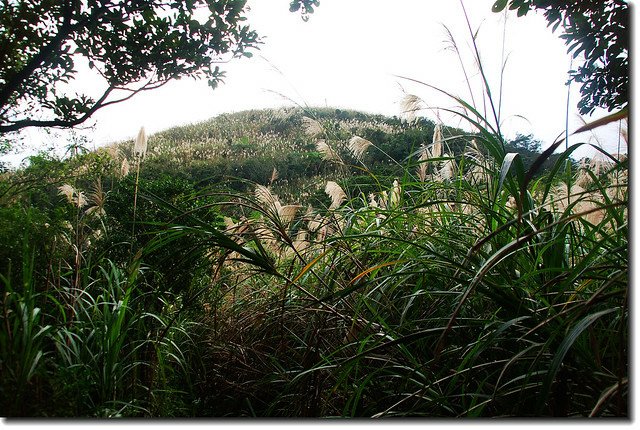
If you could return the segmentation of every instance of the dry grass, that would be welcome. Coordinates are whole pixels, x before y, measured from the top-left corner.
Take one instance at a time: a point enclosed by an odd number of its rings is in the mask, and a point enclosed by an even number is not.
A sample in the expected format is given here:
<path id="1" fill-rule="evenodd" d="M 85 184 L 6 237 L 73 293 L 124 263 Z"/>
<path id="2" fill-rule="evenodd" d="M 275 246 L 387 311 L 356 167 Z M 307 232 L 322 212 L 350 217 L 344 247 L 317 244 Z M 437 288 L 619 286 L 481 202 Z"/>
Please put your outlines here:
<path id="1" fill-rule="evenodd" d="M 344 164 L 343 160 L 337 152 L 324 140 L 319 140 L 316 144 L 316 148 L 318 152 L 320 152 L 325 160 L 333 162 L 340 164 Z"/>
<path id="2" fill-rule="evenodd" d="M 325 188 L 325 192 L 331 199 L 331 204 L 329 209 L 336 209 L 341 206 L 341 204 L 347 200 L 347 196 L 343 189 L 336 182 L 332 181 L 327 181 Z"/>
<path id="3" fill-rule="evenodd" d="M 369 147 L 373 145 L 370 141 L 361 137 L 357 136 L 353 136 L 349 141 L 348 146 L 349 150 L 350 150 L 354 157 L 361 161 L 363 160 L 364 155 Z"/>

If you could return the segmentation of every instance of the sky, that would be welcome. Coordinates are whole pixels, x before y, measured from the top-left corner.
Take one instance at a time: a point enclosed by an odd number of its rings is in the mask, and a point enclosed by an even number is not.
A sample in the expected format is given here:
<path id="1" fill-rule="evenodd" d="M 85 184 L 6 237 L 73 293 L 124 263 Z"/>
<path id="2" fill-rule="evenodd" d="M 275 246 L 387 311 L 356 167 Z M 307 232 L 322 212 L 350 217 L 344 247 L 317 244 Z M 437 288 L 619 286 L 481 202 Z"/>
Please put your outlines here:
<path id="1" fill-rule="evenodd" d="M 456 104 L 424 85 L 403 78 L 408 78 L 429 84 L 467 100 L 471 99 L 464 71 L 468 74 L 477 102 L 481 83 L 472 55 L 469 31 L 459 1 L 425 0 L 324 0 L 307 22 L 288 10 L 289 0 L 249 0 L 248 24 L 262 36 L 264 43 L 252 58 L 240 58 L 222 66 L 227 76 L 223 84 L 214 91 L 203 81 L 186 78 L 99 111 L 88 124 L 93 126 L 81 132 L 92 148 L 113 142 L 134 138 L 142 125 L 150 134 L 170 127 L 201 121 L 220 114 L 250 109 L 300 105 L 345 108 L 386 115 L 401 115 L 400 101 L 405 93 L 417 95 L 431 108 L 418 114 L 454 126 L 465 126 L 458 118 L 435 108 L 451 108 Z M 581 126 L 576 107 L 579 97 L 578 85 L 566 86 L 571 60 L 562 41 L 547 26 L 542 14 L 529 13 L 526 17 L 491 13 L 492 0 L 464 0 L 473 31 L 479 28 L 478 42 L 481 59 L 496 100 L 501 99 L 501 119 L 503 131 L 509 139 L 518 134 L 532 134 L 546 146 L 564 131 L 567 118 L 567 98 L 569 94 L 569 130 Z M 606 130 L 598 130 L 595 137 L 610 151 L 618 152 L 617 125 Z M 29 140 L 41 146 L 59 145 L 66 139 L 62 133 L 49 135 L 31 132 Z M 100 82 L 83 72 L 79 74 L 78 88 L 97 89 Z M 445 26 L 450 30 L 460 49 L 462 61 L 451 49 Z M 570 139 L 571 143 L 589 140 L 596 143 L 593 136 L 584 134 Z M 505 64 L 502 86 L 502 97 L 498 97 L 501 65 Z M 598 111 L 593 118 L 603 116 L 606 111 Z M 627 151 L 623 141 L 621 151 Z"/>

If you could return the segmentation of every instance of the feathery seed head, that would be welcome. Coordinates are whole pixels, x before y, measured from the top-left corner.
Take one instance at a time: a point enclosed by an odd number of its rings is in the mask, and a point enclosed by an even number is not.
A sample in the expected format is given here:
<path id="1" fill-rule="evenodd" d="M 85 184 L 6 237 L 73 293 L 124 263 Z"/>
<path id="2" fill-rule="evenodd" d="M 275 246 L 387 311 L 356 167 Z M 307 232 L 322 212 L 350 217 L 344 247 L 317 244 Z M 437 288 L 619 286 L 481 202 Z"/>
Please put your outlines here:
<path id="1" fill-rule="evenodd" d="M 271 191 L 267 187 L 260 185 L 256 185 L 255 195 L 256 199 L 268 210 L 274 210 L 277 212 L 281 206 L 277 196 L 271 193 Z"/>
<path id="2" fill-rule="evenodd" d="M 352 153 L 358 160 L 362 161 L 364 154 L 369 147 L 373 144 L 368 140 L 358 136 L 353 136 L 349 141 L 348 145 L 349 149 Z"/>
<path id="3" fill-rule="evenodd" d="M 84 192 L 76 190 L 74 187 L 68 184 L 64 184 L 58 188 L 59 194 L 65 196 L 68 202 L 80 208 L 84 207 L 88 203 Z"/>
<path id="4" fill-rule="evenodd" d="M 105 151 L 113 160 L 117 159 L 119 155 L 119 151 L 116 145 L 109 145 L 109 146 L 103 147 L 103 151 Z"/>
<path id="5" fill-rule="evenodd" d="M 305 134 L 310 137 L 316 137 L 323 134 L 324 130 L 321 124 L 316 120 L 303 115 L 302 122 Z"/>
<path id="6" fill-rule="evenodd" d="M 417 118 L 416 112 L 422 109 L 423 100 L 418 97 L 412 94 L 406 94 L 400 102 L 401 114 L 405 118 L 407 122 L 411 122 L 416 120 Z"/>
<path id="7" fill-rule="evenodd" d="M 278 180 L 278 172 L 276 168 L 277 167 L 274 167 L 271 175 L 270 182 L 268 183 L 272 184 L 277 178 Z"/>
<path id="8" fill-rule="evenodd" d="M 454 159 L 452 155 L 448 154 L 444 154 L 445 157 L 451 157 L 445 161 L 443 166 L 439 173 L 440 178 L 443 180 L 451 180 L 456 174 L 457 166 Z"/>
<path id="9" fill-rule="evenodd" d="M 84 212 L 88 215 L 96 215 L 97 217 L 101 217 L 106 215 L 104 208 L 106 203 L 107 193 L 103 190 L 102 183 L 98 178 L 94 183 L 89 194 L 89 202 L 93 205 Z"/>
<path id="10" fill-rule="evenodd" d="M 555 187 L 554 186 L 554 191 L 551 196 L 552 200 L 552 204 L 556 207 L 556 209 L 562 212 L 568 207 L 570 201 L 574 201 L 585 193 L 585 189 L 573 182 L 570 187 L 564 182 L 562 182 Z"/>
<path id="11" fill-rule="evenodd" d="M 373 208 L 378 208 L 379 206 L 377 200 L 376 202 L 376 197 L 374 193 L 370 193 L 368 197 L 369 197 L 369 206 Z"/>
<path id="12" fill-rule="evenodd" d="M 134 151 L 134 156 L 140 160 L 144 159 L 147 151 L 147 138 L 146 133 L 144 127 L 141 127 L 134 144 L 133 153 Z"/>
<path id="13" fill-rule="evenodd" d="M 433 158 L 437 158 L 441 157 L 443 152 L 442 147 L 442 133 L 441 124 L 436 124 L 434 131 L 432 144 L 431 155 Z"/>
<path id="14" fill-rule="evenodd" d="M 85 193 L 81 191 L 76 194 L 76 196 L 73 203 L 77 205 L 77 207 L 81 208 L 87 205 L 88 203 Z"/>
<path id="15" fill-rule="evenodd" d="M 294 240 L 293 244 L 295 249 L 299 252 L 301 252 L 308 248 L 309 244 L 308 239 L 307 241 L 308 236 L 308 232 L 304 230 L 300 230 L 297 234 Z"/>
<path id="16" fill-rule="evenodd" d="M 89 207 L 84 213 L 88 216 L 95 216 L 99 218 L 103 217 L 107 214 L 106 213 L 103 207 L 94 205 L 94 206 Z"/>
<path id="17" fill-rule="evenodd" d="M 122 177 L 126 177 L 129 173 L 130 169 L 130 165 L 126 157 L 125 157 L 122 162 L 120 170 L 120 176 Z"/>
<path id="18" fill-rule="evenodd" d="M 419 164 L 416 170 L 417 175 L 421 182 L 426 181 L 428 165 L 427 162 L 429 158 L 429 154 L 427 148 L 423 146 L 421 150 L 421 154 L 418 160 Z"/>
<path id="19" fill-rule="evenodd" d="M 578 174 L 574 182 L 577 185 L 584 188 L 588 186 L 591 182 L 591 177 L 588 172 L 589 164 L 585 158 L 580 160 L 580 169 Z"/>
<path id="20" fill-rule="evenodd" d="M 325 140 L 319 140 L 316 144 L 316 149 L 322 154 L 324 159 L 328 161 L 332 161 L 343 164 L 343 162 L 339 154 L 335 151 L 327 144 Z"/>
<path id="21" fill-rule="evenodd" d="M 611 163 L 610 160 L 607 160 L 600 157 L 592 158 L 589 164 L 589 167 L 593 173 L 597 176 L 599 176 L 602 172 L 604 170 L 609 167 L 610 167 Z"/>
<path id="22" fill-rule="evenodd" d="M 478 144 L 475 138 L 471 140 L 471 145 L 473 149 L 476 153 L 480 154 L 481 152 L 479 148 Z"/>
<path id="23" fill-rule="evenodd" d="M 325 193 L 331 198 L 332 202 L 329 209 L 335 209 L 339 207 L 343 202 L 347 200 L 346 194 L 342 188 L 334 181 L 328 181 L 325 187 Z"/>
<path id="24" fill-rule="evenodd" d="M 379 204 L 379 207 L 386 209 L 388 208 L 389 195 L 387 191 L 385 190 L 383 191 L 382 191 L 380 196 L 378 200 Z"/>
<path id="25" fill-rule="evenodd" d="M 308 224 L 308 228 L 310 232 L 316 232 L 322 225 L 322 219 L 319 215 L 315 215 L 315 217 L 309 220 Z"/>
<path id="26" fill-rule="evenodd" d="M 65 196 L 68 202 L 71 203 L 75 203 L 74 198 L 74 196 L 76 192 L 75 188 L 69 184 L 64 184 L 58 187 L 59 193 L 57 194 Z"/>
<path id="27" fill-rule="evenodd" d="M 225 226 L 227 229 L 231 229 L 235 227 L 236 225 L 233 220 L 229 217 L 225 216 L 223 219 Z"/>
<path id="28" fill-rule="evenodd" d="M 627 200 L 628 202 L 628 170 L 621 171 L 614 171 L 610 172 L 608 176 L 612 184 L 607 188 L 606 192 L 610 199 L 619 202 Z"/>
<path id="29" fill-rule="evenodd" d="M 469 170 L 466 175 L 467 180 L 473 183 L 479 183 L 486 182 L 487 177 L 486 166 L 482 165 L 474 164 Z"/>
<path id="30" fill-rule="evenodd" d="M 298 210 L 303 207 L 300 205 L 285 205 L 280 207 L 278 211 L 278 215 L 282 223 L 285 224 L 291 223 L 293 221 Z"/>
<path id="31" fill-rule="evenodd" d="M 392 189 L 390 197 L 390 203 L 391 207 L 395 207 L 399 205 L 401 193 L 401 188 L 399 183 L 397 179 L 395 179 L 393 183 Z"/>

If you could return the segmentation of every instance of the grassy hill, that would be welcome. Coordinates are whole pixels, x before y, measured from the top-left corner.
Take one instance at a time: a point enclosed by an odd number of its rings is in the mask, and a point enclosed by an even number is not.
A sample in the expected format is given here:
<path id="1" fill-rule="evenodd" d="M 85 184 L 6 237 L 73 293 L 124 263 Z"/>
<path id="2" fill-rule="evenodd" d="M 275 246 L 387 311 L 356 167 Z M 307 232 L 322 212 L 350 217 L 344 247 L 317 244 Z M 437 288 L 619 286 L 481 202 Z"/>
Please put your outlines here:
<path id="1" fill-rule="evenodd" d="M 167 173 L 191 181 L 201 188 L 223 182 L 234 189 L 246 190 L 247 182 L 271 186 L 282 197 L 304 203 L 311 196 L 322 199 L 321 189 L 328 180 L 338 181 L 348 187 L 354 187 L 355 194 L 374 190 L 373 184 L 391 184 L 395 179 L 418 167 L 421 149 L 432 145 L 435 124 L 429 120 L 417 119 L 409 123 L 399 118 L 365 114 L 360 112 L 328 108 L 283 108 L 276 110 L 256 110 L 221 115 L 205 122 L 173 128 L 151 136 L 144 168 L 141 174 L 145 176 Z M 444 151 L 460 160 L 467 149 L 473 136 L 459 129 L 442 126 Z M 536 141 L 530 136 L 518 136 L 517 140 L 504 142 L 506 151 L 519 153 L 527 168 L 539 154 L 535 148 Z M 355 136 L 362 137 L 373 144 L 360 159 L 349 150 L 349 140 Z M 126 142 L 112 146 L 112 153 L 119 164 L 124 157 L 132 160 L 132 143 Z M 555 155 L 545 162 L 541 171 L 548 170 L 559 157 Z M 333 157 L 317 148 L 319 140 L 325 142 Z"/>
<path id="2" fill-rule="evenodd" d="M 571 161 L 571 149 L 552 157 L 540 156 L 530 135 L 507 143 L 483 126 L 475 135 L 424 120 L 413 122 L 335 109 L 282 109 L 222 115 L 202 123 L 170 129 L 150 136 L 145 158 L 135 157 L 132 141 L 61 160 L 45 154 L 31 159 L 29 167 L 0 177 L 0 276 L 4 322 L 0 327 L 0 395 L 6 416 L 254 416 L 327 417 L 416 416 L 428 417 L 567 416 L 626 416 L 628 412 L 628 161 L 611 156 L 607 162 Z"/>

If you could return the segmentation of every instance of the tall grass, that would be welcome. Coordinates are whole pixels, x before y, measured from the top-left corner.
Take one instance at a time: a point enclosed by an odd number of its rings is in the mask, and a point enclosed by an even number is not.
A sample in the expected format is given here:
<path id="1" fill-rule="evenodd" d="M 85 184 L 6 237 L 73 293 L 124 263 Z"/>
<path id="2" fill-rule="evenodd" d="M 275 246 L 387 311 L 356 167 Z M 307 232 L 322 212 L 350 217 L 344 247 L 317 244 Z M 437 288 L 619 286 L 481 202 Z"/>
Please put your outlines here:
<path id="1" fill-rule="evenodd" d="M 40 292 L 33 264 L 33 253 L 25 252 L 22 286 L 17 288 L 11 283 L 11 275 L 0 275 L 3 286 L 2 309 L 3 318 L 0 334 L 2 380 L 0 386 L 2 413 L 6 416 L 116 417 L 121 416 L 190 415 L 193 407 L 190 402 L 193 385 L 189 380 L 198 360 L 187 360 L 187 346 L 193 345 L 190 321 L 175 317 L 174 302 L 167 294 L 154 291 L 142 280 L 139 262 L 125 270 L 110 261 L 100 261 L 97 265 L 84 268 L 78 284 L 72 282 L 73 276 L 60 282 L 71 287 Z"/>
<path id="2" fill-rule="evenodd" d="M 33 271 L 34 255 L 25 242 L 24 256 L 22 271 L 22 285 L 16 286 L 12 284 L 10 272 L 7 276 L 0 275 L 0 281 L 2 285 L 2 329 L 0 329 L 0 368 L 2 375 L 2 385 L 0 385 L 0 393 L 3 412 L 7 415 L 22 415 L 32 412 L 29 404 L 32 399 L 42 399 L 43 393 L 38 391 L 38 379 L 43 376 L 45 369 L 46 344 L 53 327 L 46 323 L 42 308 L 42 294 L 37 292 L 34 285 Z"/>
<path id="3" fill-rule="evenodd" d="M 566 161 L 568 152 L 548 175 L 522 186 L 528 177 L 513 154 L 505 154 L 501 162 L 477 163 L 485 174 L 465 180 L 465 160 L 456 160 L 458 176 L 434 182 L 393 183 L 370 199 L 354 197 L 343 203 L 343 196 L 326 208 L 283 219 L 274 195 L 233 195 L 228 202 L 246 209 L 247 221 L 230 224 L 229 236 L 238 244 L 231 247 L 210 238 L 227 250 L 214 266 L 221 270 L 212 290 L 203 294 L 213 315 L 211 381 L 225 386 L 221 409 L 205 409 L 210 414 L 385 416 L 506 416 L 625 415 L 627 410 L 627 227 L 625 191 L 613 201 L 612 179 L 625 172 L 625 162 L 611 162 L 608 171 L 592 176 L 588 189 L 558 200 L 552 189 L 578 179 Z M 186 224 L 158 239 L 158 246 L 168 246 L 180 234 L 203 234 L 202 226 Z M 243 257 L 237 246 L 259 252 L 268 267 Z M 302 236 L 308 241 L 303 248 L 294 238 Z M 429 159 L 427 163 L 440 164 L 443 159 Z M 329 195 L 339 184 L 329 185 Z"/>
<path id="4" fill-rule="evenodd" d="M 479 67 L 489 117 L 479 107 L 441 89 L 413 80 L 425 88 L 445 94 L 460 105 L 460 111 L 450 108 L 477 131 L 466 136 L 469 150 L 460 158 L 434 147 L 447 139 L 435 137 L 430 153 L 421 147 L 405 164 L 405 174 L 393 183 L 376 182 L 379 189 L 370 196 L 356 194 L 332 180 L 325 186 L 330 202 L 324 207 L 282 215 L 283 202 L 262 185 L 256 194 L 227 194 L 220 208 L 235 207 L 226 232 L 185 216 L 166 234 L 155 240 L 154 248 L 171 246 L 183 235 L 201 236 L 200 247 L 220 246 L 222 251 L 208 254 L 201 264 L 213 264 L 216 272 L 211 288 L 200 296 L 211 313 L 209 376 L 201 383 L 224 387 L 219 395 L 212 393 L 203 407 L 207 414 L 302 416 L 417 416 L 440 417 L 512 416 L 626 416 L 628 412 L 628 229 L 626 181 L 627 162 L 602 152 L 609 160 L 604 171 L 575 171 L 569 156 L 583 143 L 566 148 L 550 171 L 541 176 L 540 167 L 563 142 L 557 141 L 527 169 L 518 153 L 507 153 L 500 129 L 499 104 L 493 99 L 470 26 L 475 64 Z M 355 137 L 349 140 L 359 163 L 375 178 L 362 159 L 363 152 L 376 150 L 375 142 L 366 145 Z M 334 150 L 323 140 L 321 149 L 335 161 Z M 307 120 L 315 136 L 324 130 Z"/>
<path id="5" fill-rule="evenodd" d="M 383 121 L 371 129 L 369 122 L 326 121 L 322 111 L 296 110 L 273 115 L 253 112 L 155 136 L 149 159 L 163 154 L 185 162 L 236 151 L 242 160 L 266 153 L 274 157 L 291 150 L 324 164 L 307 191 L 284 181 L 287 165 L 267 166 L 262 183 L 234 179 L 234 187 L 221 185 L 199 191 L 182 206 L 139 182 L 144 132 L 133 151 L 136 164 L 131 235 L 126 222 L 125 238 L 150 234 L 142 251 L 117 261 L 106 257 L 119 243 L 94 256 L 85 240 L 94 230 L 117 231 L 104 208 L 107 194 L 98 180 L 89 199 L 93 205 L 81 211 L 79 190 L 61 189 L 73 204 L 75 225 L 66 230 L 70 251 L 48 262 L 46 277 L 36 272 L 33 252 L 25 248 L 20 286 L 10 272 L 0 275 L 3 286 L 0 340 L 2 410 L 6 415 L 115 416 L 563 417 L 628 416 L 629 383 L 628 226 L 628 160 L 599 149 L 598 158 L 576 165 L 570 156 L 586 142 L 568 146 L 545 173 L 541 167 L 564 142 L 556 141 L 527 168 L 520 154 L 509 152 L 500 125 L 502 108 L 492 94 L 477 46 L 477 34 L 469 24 L 472 61 L 477 70 L 466 70 L 460 45 L 450 36 L 468 84 L 470 101 L 430 84 L 410 79 L 418 88 L 448 96 L 458 107 L 435 110 L 458 115 L 473 132 L 455 131 L 438 121 L 429 140 L 415 145 L 407 159 L 395 159 L 376 139 L 376 131 L 398 133 L 394 125 Z M 433 108 L 409 93 L 403 104 L 410 129 L 424 109 Z M 260 116 L 269 115 L 269 127 L 280 127 L 291 140 L 254 126 Z M 154 219 L 135 220 L 139 194 L 151 208 Z M 213 130 L 224 129 L 232 139 L 227 148 Z M 479 76 L 481 94 L 475 91 L 470 76 Z M 465 141 L 465 150 L 455 152 L 453 142 Z M 193 276 L 171 277 L 171 270 Z M 386 163 L 371 164 L 374 155 Z"/>

